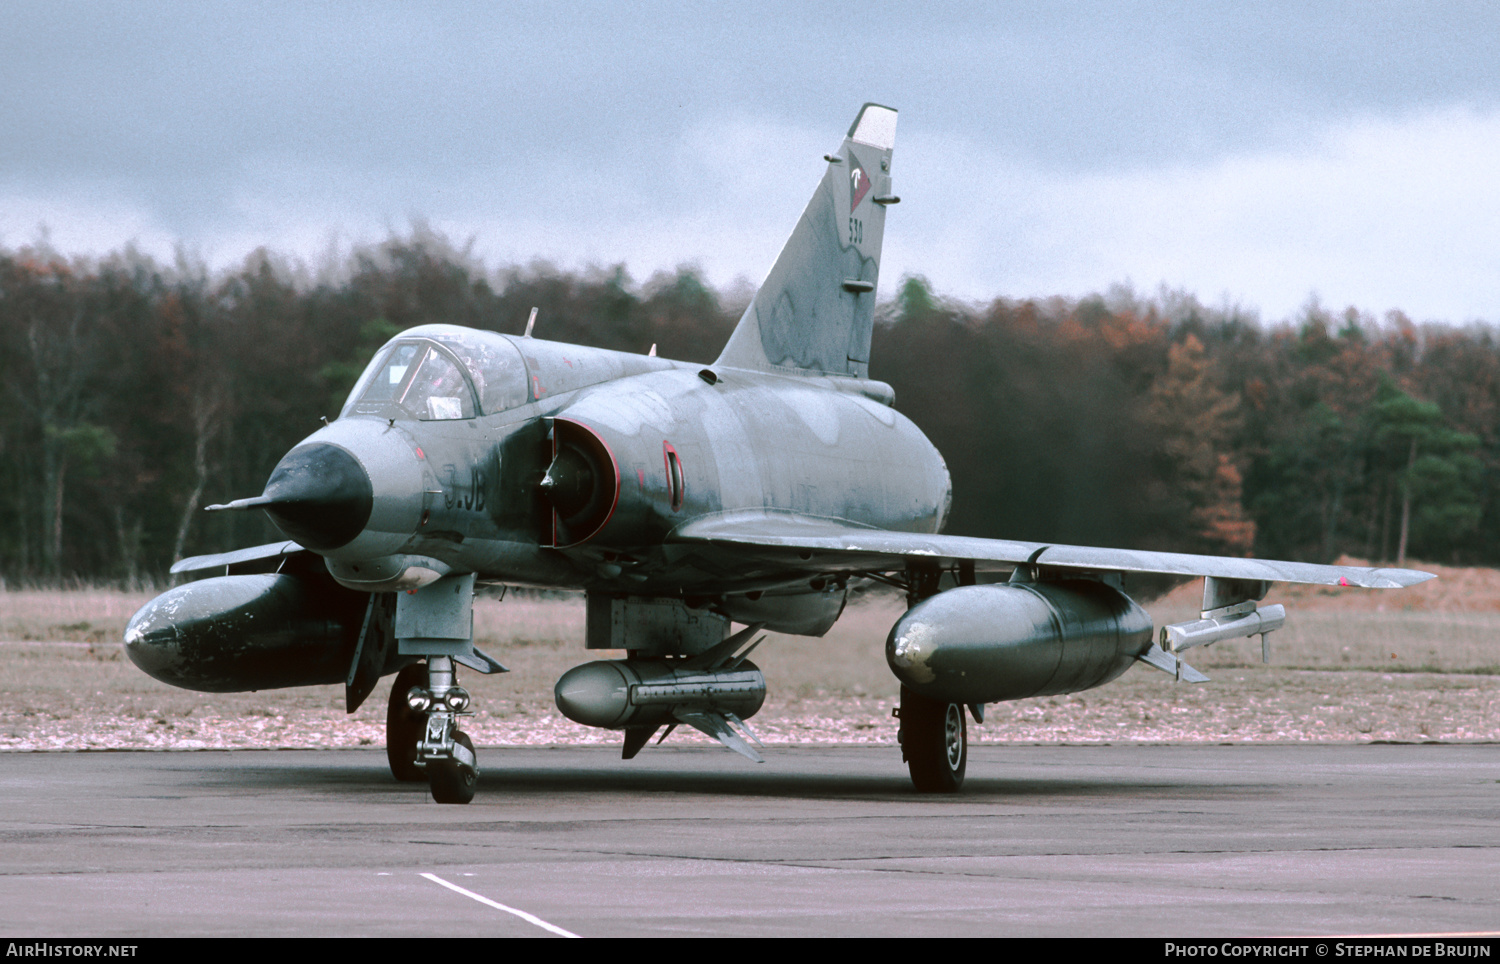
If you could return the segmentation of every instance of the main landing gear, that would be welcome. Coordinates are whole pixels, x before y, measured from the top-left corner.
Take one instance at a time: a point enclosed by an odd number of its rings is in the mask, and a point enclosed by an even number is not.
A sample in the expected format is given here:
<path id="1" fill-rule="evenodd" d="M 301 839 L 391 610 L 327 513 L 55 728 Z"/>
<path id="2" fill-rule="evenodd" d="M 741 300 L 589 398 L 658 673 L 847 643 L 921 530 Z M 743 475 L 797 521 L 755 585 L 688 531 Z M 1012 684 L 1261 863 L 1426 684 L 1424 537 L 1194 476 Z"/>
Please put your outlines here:
<path id="1" fill-rule="evenodd" d="M 470 695 L 456 684 L 452 659 L 445 656 L 429 656 L 426 665 L 416 664 L 399 672 L 393 685 L 387 715 L 387 754 L 392 773 L 398 781 L 427 781 L 435 802 L 449 804 L 468 804 L 474 797 L 478 776 L 477 759 L 471 739 L 457 727 L 457 716 L 469 715 Z"/>
<path id="2" fill-rule="evenodd" d="M 943 702 L 924 697 L 902 685 L 900 698 L 898 739 L 915 788 L 922 793 L 956 793 L 963 785 L 967 761 L 967 738 L 965 708 L 962 704 Z"/>

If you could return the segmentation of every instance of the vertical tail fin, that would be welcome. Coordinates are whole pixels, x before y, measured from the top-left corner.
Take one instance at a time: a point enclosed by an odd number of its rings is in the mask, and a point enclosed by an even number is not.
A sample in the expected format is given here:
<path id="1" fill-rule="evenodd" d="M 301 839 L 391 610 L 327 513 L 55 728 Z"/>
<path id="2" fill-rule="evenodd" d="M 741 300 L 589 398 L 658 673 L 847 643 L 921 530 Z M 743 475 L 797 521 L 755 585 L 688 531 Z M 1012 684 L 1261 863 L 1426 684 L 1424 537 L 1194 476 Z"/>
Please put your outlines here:
<path id="1" fill-rule="evenodd" d="M 898 200 L 891 195 L 889 170 L 897 118 L 896 110 L 870 103 L 864 104 L 837 155 L 830 155 L 827 171 L 766 279 L 733 332 L 717 363 L 726 367 L 867 377 L 872 324 L 886 206 Z"/>

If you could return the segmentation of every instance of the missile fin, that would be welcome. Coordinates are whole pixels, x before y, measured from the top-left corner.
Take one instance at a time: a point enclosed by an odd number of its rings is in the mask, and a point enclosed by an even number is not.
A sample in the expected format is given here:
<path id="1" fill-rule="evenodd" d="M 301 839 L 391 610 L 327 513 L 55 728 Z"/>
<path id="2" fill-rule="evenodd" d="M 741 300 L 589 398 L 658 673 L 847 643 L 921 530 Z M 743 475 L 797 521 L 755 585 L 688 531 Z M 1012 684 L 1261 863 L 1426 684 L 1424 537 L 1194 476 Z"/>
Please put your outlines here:
<path id="1" fill-rule="evenodd" d="M 739 729 L 752 741 L 758 746 L 765 750 L 765 745 L 748 725 L 748 723 L 733 713 L 725 713 L 724 716 L 731 724 Z"/>
<path id="2" fill-rule="evenodd" d="M 726 663 L 733 659 L 735 653 L 746 641 L 763 627 L 764 623 L 753 623 L 703 652 L 679 664 L 682 670 L 712 670 L 721 668 L 721 664 Z M 759 640 L 751 647 L 758 644 Z"/>
<path id="3" fill-rule="evenodd" d="M 728 748 L 758 763 L 763 763 L 764 759 L 740 734 L 736 732 L 724 715 L 713 711 L 680 709 L 673 712 L 673 716 L 683 722 L 716 739 Z"/>
<path id="4" fill-rule="evenodd" d="M 1191 683 L 1209 682 L 1210 678 L 1172 654 L 1167 652 L 1153 642 L 1148 650 L 1136 656 L 1137 660 L 1173 676 L 1179 680 Z"/>
<path id="5" fill-rule="evenodd" d="M 751 652 L 763 642 L 767 637 L 763 635 L 755 640 L 750 646 L 733 658 L 729 664 L 722 668 L 726 671 L 732 671 L 738 669 L 748 658 Z"/>
<path id="6" fill-rule="evenodd" d="M 633 759 L 654 734 L 659 727 L 655 725 L 637 726 L 626 727 L 624 733 L 624 743 L 622 749 L 622 759 Z"/>

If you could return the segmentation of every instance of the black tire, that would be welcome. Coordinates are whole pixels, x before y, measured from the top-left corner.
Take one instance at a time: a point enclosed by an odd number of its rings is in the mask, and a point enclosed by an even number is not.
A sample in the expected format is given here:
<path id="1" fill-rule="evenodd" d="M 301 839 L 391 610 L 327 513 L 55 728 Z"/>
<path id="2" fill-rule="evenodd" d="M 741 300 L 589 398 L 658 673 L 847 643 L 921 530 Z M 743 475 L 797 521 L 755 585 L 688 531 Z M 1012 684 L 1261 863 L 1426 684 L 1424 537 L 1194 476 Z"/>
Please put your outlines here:
<path id="1" fill-rule="evenodd" d="M 407 703 L 407 693 L 415 686 L 425 686 L 427 682 L 427 667 L 423 662 L 403 668 L 397 675 L 390 694 L 386 724 L 386 747 L 390 769 L 396 780 L 403 782 L 421 782 L 427 779 L 425 772 L 415 761 L 417 744 L 425 735 L 427 714 L 413 711 Z"/>
<path id="2" fill-rule="evenodd" d="M 477 769 L 453 760 L 440 760 L 427 764 L 430 789 L 435 802 L 442 804 L 467 804 L 473 799 L 477 785 Z M 455 731 L 453 740 L 473 753 L 473 745 L 469 737 L 461 731 Z"/>
<path id="3" fill-rule="evenodd" d="M 964 781 L 967 762 L 967 739 L 965 709 L 962 704 L 941 702 L 921 696 L 903 686 L 901 690 L 901 739 L 903 751 L 913 783 L 919 793 L 953 793 L 960 789 Z"/>

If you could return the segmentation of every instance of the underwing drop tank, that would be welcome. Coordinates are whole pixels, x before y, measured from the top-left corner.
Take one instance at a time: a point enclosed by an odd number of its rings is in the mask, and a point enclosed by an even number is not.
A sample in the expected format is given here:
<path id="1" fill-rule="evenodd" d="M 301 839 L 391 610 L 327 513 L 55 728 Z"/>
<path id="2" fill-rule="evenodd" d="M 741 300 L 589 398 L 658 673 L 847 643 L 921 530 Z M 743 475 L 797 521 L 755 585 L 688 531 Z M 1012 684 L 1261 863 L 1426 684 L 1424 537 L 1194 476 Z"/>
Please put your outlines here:
<path id="1" fill-rule="evenodd" d="M 886 644 L 887 662 L 900 681 L 921 696 L 945 702 L 979 704 L 1088 690 L 1117 678 L 1151 645 L 1152 623 L 1149 615 L 1124 593 L 1102 582 L 1087 580 L 1056 581 L 961 587 L 940 593 L 911 608 L 893 627 Z"/>
<path id="2" fill-rule="evenodd" d="M 316 582 L 289 574 L 247 574 L 210 578 L 175 587 L 145 605 L 131 619 L 124 634 L 125 650 L 132 662 L 150 676 L 174 686 L 206 692 L 235 692 L 345 682 L 368 596 L 339 587 L 326 577 Z"/>

